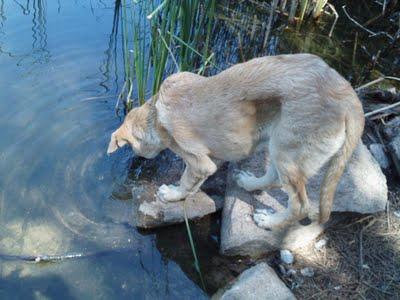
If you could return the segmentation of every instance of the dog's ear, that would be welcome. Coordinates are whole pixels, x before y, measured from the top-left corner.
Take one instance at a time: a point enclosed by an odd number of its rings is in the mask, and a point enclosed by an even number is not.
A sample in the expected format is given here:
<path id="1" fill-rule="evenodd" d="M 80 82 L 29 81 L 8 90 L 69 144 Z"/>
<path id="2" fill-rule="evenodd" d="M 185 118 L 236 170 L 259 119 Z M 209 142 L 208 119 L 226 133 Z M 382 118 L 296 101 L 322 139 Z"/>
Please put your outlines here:
<path id="1" fill-rule="evenodd" d="M 127 140 L 122 138 L 120 133 L 119 130 L 119 129 L 112 133 L 111 137 L 107 151 L 107 154 L 110 154 L 116 151 L 117 149 L 122 147 L 127 144 Z"/>

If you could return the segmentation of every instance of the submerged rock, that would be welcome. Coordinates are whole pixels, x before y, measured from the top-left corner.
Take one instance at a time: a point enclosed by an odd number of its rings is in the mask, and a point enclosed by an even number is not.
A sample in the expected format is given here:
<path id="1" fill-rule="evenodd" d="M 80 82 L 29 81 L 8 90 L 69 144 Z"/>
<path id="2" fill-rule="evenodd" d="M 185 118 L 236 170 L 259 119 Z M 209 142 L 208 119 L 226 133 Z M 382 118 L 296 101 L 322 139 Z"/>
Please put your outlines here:
<path id="1" fill-rule="evenodd" d="M 249 170 L 260 177 L 264 172 L 262 167 L 268 159 L 266 155 L 259 154 L 237 165 L 233 163 L 228 170 L 227 189 L 222 219 L 221 238 L 221 253 L 228 255 L 243 255 L 258 256 L 277 249 L 286 249 L 293 250 L 307 245 L 321 234 L 325 227 L 339 220 L 333 215 L 331 221 L 322 226 L 315 221 L 305 227 L 296 222 L 280 229 L 266 230 L 258 227 L 253 220 L 252 216 L 255 209 L 266 209 L 278 212 L 286 209 L 287 197 L 286 193 L 277 189 L 273 190 L 250 193 L 238 187 L 234 181 L 233 176 L 234 170 L 239 169 Z M 387 190 L 386 179 L 378 164 L 365 146 L 360 143 L 349 162 L 337 188 L 333 207 L 333 211 L 340 212 L 374 213 L 385 209 L 387 202 Z M 307 186 L 307 190 L 311 203 L 311 216 L 316 219 L 319 207 L 319 191 L 325 168 L 323 168 L 317 175 L 311 178 Z"/>
<path id="2" fill-rule="evenodd" d="M 190 196 L 184 201 L 164 203 L 157 199 L 156 193 L 160 185 L 165 184 L 177 184 L 184 169 L 184 165 L 183 161 L 170 151 L 165 151 L 152 160 L 146 160 L 139 158 L 133 162 L 131 173 L 135 176 L 132 189 L 133 207 L 135 219 L 135 226 L 142 228 L 154 228 L 179 223 L 184 221 L 184 204 L 189 219 L 199 218 L 222 209 L 223 203 L 223 197 L 225 190 L 226 166 L 221 167 L 217 173 L 206 181 L 202 187 L 202 191 Z"/>
<path id="3" fill-rule="evenodd" d="M 215 300 L 219 299 L 224 300 L 238 299 L 243 300 L 251 299 L 268 300 L 272 299 L 277 300 L 283 300 L 296 299 L 293 294 L 279 278 L 271 267 L 269 267 L 267 263 L 261 263 L 243 272 L 230 287 L 223 292 L 218 293 L 211 298 Z"/>

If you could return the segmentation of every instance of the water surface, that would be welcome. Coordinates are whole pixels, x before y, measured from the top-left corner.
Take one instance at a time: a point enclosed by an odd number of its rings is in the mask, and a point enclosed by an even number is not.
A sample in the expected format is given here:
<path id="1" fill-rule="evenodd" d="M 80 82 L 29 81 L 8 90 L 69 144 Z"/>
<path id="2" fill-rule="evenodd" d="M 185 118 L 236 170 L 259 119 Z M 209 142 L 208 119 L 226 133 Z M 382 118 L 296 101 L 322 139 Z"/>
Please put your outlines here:
<path id="1" fill-rule="evenodd" d="M 0 185 L 0 253 L 27 255 L 78 253 L 103 253 L 98 255 L 56 263 L 38 264 L 0 259 L 0 299 L 20 298 L 99 299 L 121 298 L 138 299 L 152 299 L 204 297 L 203 291 L 191 281 L 174 261 L 164 259 L 156 246 L 156 235 L 141 235 L 132 225 L 132 214 L 130 202 L 112 197 L 113 191 L 125 180 L 131 154 L 126 149 L 108 158 L 105 152 L 110 134 L 121 122 L 114 109 L 117 94 L 121 86 L 121 51 L 115 26 L 113 1 L 47 1 L 43 0 L 23 1 L 6 1 L 0 0 Z"/>

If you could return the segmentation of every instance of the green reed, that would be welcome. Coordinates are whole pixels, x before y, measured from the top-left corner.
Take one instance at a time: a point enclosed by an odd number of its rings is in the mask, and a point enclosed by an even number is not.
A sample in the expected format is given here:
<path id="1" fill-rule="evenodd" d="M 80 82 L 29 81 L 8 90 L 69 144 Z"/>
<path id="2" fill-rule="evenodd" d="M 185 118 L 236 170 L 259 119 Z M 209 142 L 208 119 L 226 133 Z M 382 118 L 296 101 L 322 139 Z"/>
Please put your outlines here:
<path id="1" fill-rule="evenodd" d="M 280 9 L 285 12 L 289 14 L 289 19 L 292 23 L 296 19 L 301 24 L 306 17 L 311 16 L 315 19 L 320 18 L 323 13 L 325 8 L 328 4 L 328 0 L 291 0 L 288 5 L 288 0 L 280 0 Z"/>
<path id="2" fill-rule="evenodd" d="M 122 38 L 124 57 L 125 88 L 121 92 L 120 98 L 124 99 L 128 110 L 132 108 L 134 104 L 143 104 L 147 97 L 156 94 L 164 78 L 175 71 L 194 71 L 199 70 L 203 73 L 213 57 L 210 53 L 210 39 L 214 20 L 216 0 L 183 0 L 145 1 L 123 0 L 121 18 L 122 22 Z M 135 94 L 136 102 L 132 100 L 131 96 Z M 177 62 L 178 68 L 174 65 L 173 60 Z"/>

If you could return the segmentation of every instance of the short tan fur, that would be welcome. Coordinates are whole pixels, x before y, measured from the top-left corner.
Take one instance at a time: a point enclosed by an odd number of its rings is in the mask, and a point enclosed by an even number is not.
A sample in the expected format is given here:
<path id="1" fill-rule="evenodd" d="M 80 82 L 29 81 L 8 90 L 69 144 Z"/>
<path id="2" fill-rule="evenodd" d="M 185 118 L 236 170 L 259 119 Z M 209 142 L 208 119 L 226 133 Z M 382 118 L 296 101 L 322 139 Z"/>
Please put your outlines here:
<path id="1" fill-rule="evenodd" d="M 129 112 L 120 128 L 113 133 L 108 149 L 109 154 L 125 144 L 130 144 L 136 154 L 149 158 L 156 156 L 162 149 L 169 148 L 181 157 L 186 162 L 186 168 L 181 178 L 179 186 L 163 185 L 159 188 L 158 197 L 165 201 L 178 201 L 197 191 L 205 180 L 217 170 L 219 164 L 224 161 L 237 161 L 247 157 L 259 149 L 268 148 L 271 163 L 266 174 L 258 178 L 247 172 L 240 172 L 236 178 L 238 185 L 249 191 L 281 186 L 289 195 L 289 209 L 284 213 L 267 215 L 262 211 L 255 211 L 254 219 L 259 226 L 269 228 L 308 217 L 309 211 L 309 202 L 306 191 L 306 182 L 327 162 L 328 168 L 321 187 L 319 223 L 325 223 L 329 218 L 336 188 L 348 160 L 360 140 L 364 126 L 364 116 L 361 104 L 355 92 L 349 83 L 317 56 L 308 54 L 296 54 L 256 58 L 244 63 L 238 64 L 214 76 L 206 77 L 187 72 L 182 72 L 169 76 L 162 84 L 159 93 L 143 105 Z"/>

